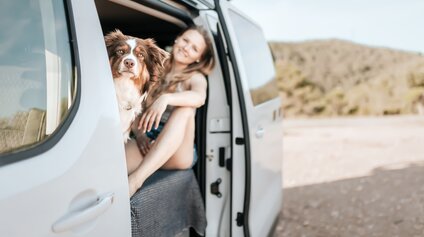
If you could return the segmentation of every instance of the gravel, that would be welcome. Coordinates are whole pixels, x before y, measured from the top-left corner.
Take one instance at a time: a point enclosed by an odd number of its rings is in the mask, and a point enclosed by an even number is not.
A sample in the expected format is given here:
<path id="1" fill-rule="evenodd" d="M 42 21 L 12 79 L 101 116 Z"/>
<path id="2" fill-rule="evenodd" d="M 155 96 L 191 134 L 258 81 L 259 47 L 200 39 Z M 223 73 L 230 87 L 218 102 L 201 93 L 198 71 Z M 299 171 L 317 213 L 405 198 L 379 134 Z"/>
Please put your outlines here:
<path id="1" fill-rule="evenodd" d="M 407 237 L 424 236 L 424 117 L 414 116 L 394 116 L 392 117 L 383 117 L 289 120 L 284 121 L 283 198 L 283 207 L 274 236 L 295 237 L 348 237 L 352 236 L 381 237 Z"/>

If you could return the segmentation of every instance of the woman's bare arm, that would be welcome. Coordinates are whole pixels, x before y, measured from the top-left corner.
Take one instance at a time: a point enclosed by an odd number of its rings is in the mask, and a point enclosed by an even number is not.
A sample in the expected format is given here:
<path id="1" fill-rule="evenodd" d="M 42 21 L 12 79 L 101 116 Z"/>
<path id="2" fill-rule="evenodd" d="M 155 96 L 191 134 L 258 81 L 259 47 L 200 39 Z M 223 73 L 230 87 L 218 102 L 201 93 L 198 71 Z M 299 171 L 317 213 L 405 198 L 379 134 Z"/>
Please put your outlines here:
<path id="1" fill-rule="evenodd" d="M 190 90 L 180 92 L 170 93 L 162 95 L 166 98 L 167 105 L 177 106 L 192 107 L 197 108 L 203 105 L 206 99 L 206 93 L 207 85 L 206 78 L 200 74 L 195 74 L 190 80 Z"/>
<path id="2" fill-rule="evenodd" d="M 198 108 L 204 104 L 206 97 L 207 82 L 205 77 L 201 74 L 196 74 L 190 79 L 190 89 L 186 91 L 180 92 L 170 93 L 161 95 L 142 116 L 138 126 L 143 132 L 150 131 L 153 125 L 158 126 L 161 119 L 162 115 L 166 109 L 167 105 Z"/>

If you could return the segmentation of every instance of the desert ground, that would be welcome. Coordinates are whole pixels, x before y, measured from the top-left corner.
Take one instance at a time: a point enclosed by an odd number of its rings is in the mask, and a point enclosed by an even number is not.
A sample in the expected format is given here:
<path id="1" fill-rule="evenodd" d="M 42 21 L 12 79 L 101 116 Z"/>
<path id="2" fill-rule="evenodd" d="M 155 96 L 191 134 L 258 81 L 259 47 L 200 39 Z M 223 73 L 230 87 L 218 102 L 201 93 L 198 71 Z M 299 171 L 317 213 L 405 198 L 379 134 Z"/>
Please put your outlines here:
<path id="1" fill-rule="evenodd" d="M 284 129 L 283 190 L 283 206 L 274 237 L 369 237 L 407 237 L 424 236 L 424 116 L 390 116 L 388 117 L 371 117 L 324 119 L 285 120 L 283 125 Z"/>

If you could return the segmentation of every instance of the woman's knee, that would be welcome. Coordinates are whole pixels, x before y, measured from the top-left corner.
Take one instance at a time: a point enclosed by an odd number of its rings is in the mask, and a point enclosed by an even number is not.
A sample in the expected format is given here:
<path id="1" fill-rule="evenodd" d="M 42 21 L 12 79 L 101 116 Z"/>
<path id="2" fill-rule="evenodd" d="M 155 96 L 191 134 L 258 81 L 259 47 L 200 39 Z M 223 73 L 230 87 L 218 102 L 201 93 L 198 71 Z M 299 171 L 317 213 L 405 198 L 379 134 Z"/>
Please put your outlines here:
<path id="1" fill-rule="evenodd" d="M 189 107 L 177 107 L 172 113 L 172 115 L 177 116 L 181 116 L 188 119 L 193 118 L 194 118 L 195 114 L 195 110 L 193 108 Z"/>
<path id="2" fill-rule="evenodd" d="M 184 159 L 184 160 L 179 162 L 178 164 L 178 168 L 181 169 L 187 169 L 191 168 L 193 161 L 193 159 Z"/>
<path id="3" fill-rule="evenodd" d="M 168 169 L 175 169 L 182 170 L 191 168 L 193 163 L 193 157 L 189 156 L 181 157 L 176 157 L 174 156 L 165 164 L 163 168 Z"/>

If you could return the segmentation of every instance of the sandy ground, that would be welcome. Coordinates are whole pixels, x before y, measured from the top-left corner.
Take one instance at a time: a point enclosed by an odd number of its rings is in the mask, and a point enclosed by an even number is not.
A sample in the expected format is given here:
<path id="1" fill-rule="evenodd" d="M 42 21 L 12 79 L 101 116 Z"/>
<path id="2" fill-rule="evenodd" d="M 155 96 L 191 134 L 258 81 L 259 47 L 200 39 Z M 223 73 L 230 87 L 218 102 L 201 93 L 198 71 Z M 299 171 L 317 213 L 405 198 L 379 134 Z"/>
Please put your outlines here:
<path id="1" fill-rule="evenodd" d="M 406 237 L 424 236 L 424 117 L 410 116 L 399 116 L 395 117 L 297 120 L 288 120 L 284 121 L 283 207 L 274 237 L 321 237 L 352 236 L 389 237 L 393 236 Z"/>

